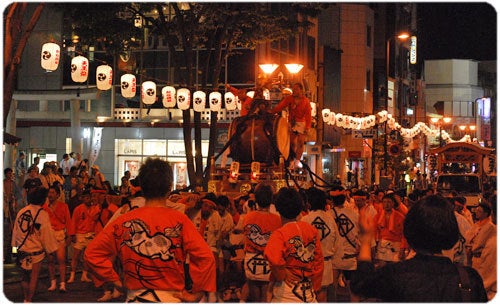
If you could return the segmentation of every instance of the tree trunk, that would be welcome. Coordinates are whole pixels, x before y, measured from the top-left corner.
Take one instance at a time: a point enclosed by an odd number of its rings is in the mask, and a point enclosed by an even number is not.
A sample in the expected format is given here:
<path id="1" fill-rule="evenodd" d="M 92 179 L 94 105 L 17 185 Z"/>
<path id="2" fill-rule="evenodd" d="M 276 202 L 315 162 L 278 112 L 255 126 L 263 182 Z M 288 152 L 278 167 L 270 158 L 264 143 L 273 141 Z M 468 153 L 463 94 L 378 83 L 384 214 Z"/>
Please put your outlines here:
<path id="1" fill-rule="evenodd" d="M 3 108 L 3 125 L 5 128 L 8 113 L 9 113 L 11 102 L 14 90 L 18 66 L 20 62 L 22 54 L 33 29 L 38 21 L 45 6 L 45 4 L 38 4 L 33 13 L 28 23 L 24 29 L 22 29 L 22 19 L 27 6 L 23 5 L 19 6 L 14 3 L 9 8 L 5 22 L 5 45 L 4 47 L 7 53 L 4 57 L 4 79 Z M 20 32 L 22 32 L 18 40 L 13 40 L 15 34 Z M 8 54 L 12 54 L 10 58 L 6 58 Z"/>

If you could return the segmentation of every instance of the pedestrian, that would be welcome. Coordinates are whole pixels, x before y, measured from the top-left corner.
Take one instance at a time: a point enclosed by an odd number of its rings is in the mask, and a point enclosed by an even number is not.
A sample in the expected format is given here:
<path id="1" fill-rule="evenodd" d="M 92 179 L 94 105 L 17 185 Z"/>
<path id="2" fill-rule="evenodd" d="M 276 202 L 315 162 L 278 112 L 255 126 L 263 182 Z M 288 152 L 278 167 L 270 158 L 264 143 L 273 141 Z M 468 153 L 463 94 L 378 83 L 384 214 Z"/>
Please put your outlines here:
<path id="1" fill-rule="evenodd" d="M 15 181 L 14 172 L 12 168 L 4 168 L 3 193 L 3 224 L 4 232 L 3 237 L 4 263 L 10 264 L 12 259 L 11 255 L 12 251 L 10 244 L 11 244 L 11 239 L 14 222 L 17 212 L 17 202 L 20 196 L 19 190 L 17 185 Z"/>
<path id="2" fill-rule="evenodd" d="M 139 172 L 139 178 L 142 194 L 145 199 L 145 205 L 124 214 L 110 224 L 90 243 L 85 252 L 85 261 L 90 268 L 97 281 L 113 285 L 121 290 L 123 286 L 127 289 L 127 302 L 178 302 L 183 301 L 194 302 L 199 300 L 205 291 L 215 293 L 216 289 L 216 272 L 214 255 L 193 224 L 185 215 L 165 206 L 165 200 L 172 187 L 173 173 L 169 163 L 157 158 L 148 158 L 141 166 Z M 190 275 L 193 280 L 192 292 L 185 291 L 185 283 L 184 262 L 188 255 L 190 262 Z M 123 270 L 123 285 L 119 274 L 113 269 L 114 257 L 120 260 Z"/>
<path id="3" fill-rule="evenodd" d="M 91 178 L 94 178 L 95 182 L 95 188 L 100 189 L 105 189 L 104 182 L 106 180 L 104 176 L 100 170 L 100 168 L 98 165 L 94 165 L 91 167 L 92 171 Z"/>
<path id="4" fill-rule="evenodd" d="M 412 302 L 416 303 L 427 302 L 487 302 L 487 296 L 480 276 L 473 268 L 465 267 L 452 263 L 449 258 L 442 256 L 442 250 L 451 248 L 458 241 L 459 231 L 453 208 L 446 199 L 438 195 L 427 196 L 415 203 L 406 216 L 404 223 L 404 235 L 409 245 L 417 254 L 411 259 L 386 265 L 377 269 L 372 265 L 371 242 L 375 231 L 372 219 L 363 214 L 360 215 L 360 222 L 364 232 L 360 238 L 360 250 L 358 258 L 358 267 L 351 282 L 351 288 L 352 292 L 363 297 L 374 298 L 383 302 Z"/>
<path id="5" fill-rule="evenodd" d="M 64 178 L 68 176 L 70 172 L 70 170 L 73 165 L 74 161 L 70 156 L 69 154 L 65 153 L 64 155 L 63 153 L 63 158 L 60 163 L 59 166 L 62 170 L 62 174 Z"/>
<path id="6" fill-rule="evenodd" d="M 83 253 L 88 245 L 95 236 L 95 230 L 96 224 L 99 218 L 100 210 L 100 206 L 92 201 L 90 189 L 84 189 L 80 197 L 80 201 L 83 202 L 75 208 L 72 215 L 72 225 L 69 234 L 70 235 L 73 248 L 73 253 L 71 261 L 71 268 L 70 277 L 67 283 L 74 283 L 77 267 Z M 86 264 L 83 264 L 83 270 L 81 278 L 81 282 L 91 282 L 91 280 L 88 276 L 88 268 Z"/>
<path id="7" fill-rule="evenodd" d="M 382 202 L 383 204 L 383 209 L 378 212 L 374 219 L 376 228 L 376 244 L 377 242 L 375 257 L 378 266 L 381 266 L 389 262 L 403 261 L 407 254 L 407 246 L 403 234 L 403 226 L 405 215 L 396 210 L 395 207 L 398 203 L 394 197 L 394 193 L 383 196 Z"/>
<path id="8" fill-rule="evenodd" d="M 326 193 L 318 188 L 312 187 L 306 190 L 307 200 L 310 206 L 310 212 L 300 219 L 314 226 L 318 231 L 321 243 L 323 254 L 324 268 L 321 289 L 317 295 L 317 302 L 329 302 L 334 301 L 335 296 L 333 294 L 335 293 L 333 284 L 334 282 L 333 267 L 332 263 L 335 252 L 340 252 L 340 237 L 336 228 L 335 220 L 331 212 L 326 211 L 327 204 Z M 327 297 L 330 292 L 330 299 Z"/>
<path id="9" fill-rule="evenodd" d="M 27 198 L 28 202 L 27 206 L 21 209 L 17 215 L 13 231 L 11 246 L 17 248 L 18 263 L 21 275 L 21 286 L 23 291 L 25 303 L 31 302 L 35 293 L 42 262 L 47 254 L 55 252 L 59 246 L 51 226 L 49 215 L 42 207 L 47 198 L 48 190 L 42 187 L 38 187 L 28 194 Z"/>
<path id="10" fill-rule="evenodd" d="M 343 187 L 334 187 L 330 192 L 332 203 L 331 213 L 336 223 L 336 228 L 339 234 L 339 249 L 334 254 L 332 261 L 334 280 L 333 284 L 336 289 L 338 284 L 339 287 L 346 287 L 349 291 L 349 286 L 353 271 L 357 269 L 357 262 L 359 227 L 359 214 L 355 209 L 351 208 L 346 199 L 346 193 Z"/>
<path id="11" fill-rule="evenodd" d="M 298 167 L 304 151 L 304 144 L 307 138 L 308 131 L 311 127 L 312 118 L 311 113 L 312 110 L 309 99 L 304 95 L 304 88 L 302 84 L 297 82 L 298 83 L 293 84 L 292 89 L 293 93 L 281 100 L 277 106 L 271 110 L 272 113 L 279 113 L 284 109 L 288 107 L 289 115 L 288 119 L 290 126 L 291 133 L 290 136 L 291 149 L 293 153 L 294 161 L 289 165 L 293 169 Z"/>
<path id="12" fill-rule="evenodd" d="M 57 284 L 55 268 L 56 259 L 59 267 L 59 277 L 60 279 L 59 292 L 66 292 L 66 249 L 69 244 L 70 240 L 67 234 L 71 227 L 71 219 L 69 209 L 66 203 L 58 200 L 60 195 L 60 189 L 56 186 L 50 186 L 48 194 L 48 201 L 43 206 L 44 210 L 48 213 L 52 228 L 54 231 L 55 236 L 58 243 L 58 247 L 56 252 L 48 255 L 48 270 L 51 283 L 47 291 L 53 291 L 57 289 Z"/>
<path id="13" fill-rule="evenodd" d="M 27 199 L 27 193 L 36 188 L 42 186 L 42 183 L 38 173 L 37 167 L 31 166 L 28 169 L 28 175 L 23 185 L 23 203 L 26 203 Z"/>
<path id="14" fill-rule="evenodd" d="M 264 251 L 264 257 L 269 261 L 271 269 L 270 282 L 271 295 L 267 302 L 316 302 L 316 294 L 321 288 L 324 262 L 318 230 L 308 223 L 296 220 L 302 210 L 303 204 L 302 198 L 296 189 L 285 187 L 278 191 L 275 201 L 276 209 L 281 214 L 282 227 L 274 231 L 271 235 Z"/>
<path id="15" fill-rule="evenodd" d="M 269 209 L 274 197 L 274 193 L 272 187 L 268 184 L 260 183 L 255 188 L 254 192 L 256 203 L 256 209 L 245 214 L 243 221 L 244 237 L 244 261 L 243 265 L 246 279 L 246 284 L 243 293 L 243 301 L 256 302 L 267 302 L 267 293 L 269 286 L 271 267 L 268 261 L 264 256 L 264 250 L 272 233 L 281 227 L 281 219 L 279 215 L 271 213 Z"/>
<path id="16" fill-rule="evenodd" d="M 496 294 L 496 275 L 491 271 L 491 266 L 496 265 L 496 256 L 491 255 L 485 255 L 485 248 L 488 246 L 496 248 L 496 239 L 497 235 L 496 230 L 496 226 L 492 221 L 492 209 L 490 204 L 483 200 L 474 210 L 477 221 L 468 232 L 466 239 L 467 264 L 479 272 L 488 290 L 487 292 L 490 299 Z M 493 281 L 495 281 L 494 286 Z"/>
<path id="17" fill-rule="evenodd" d="M 26 156 L 25 154 L 22 150 L 15 162 L 15 177 L 19 188 L 22 188 L 25 179 L 25 175 L 27 171 L 26 160 Z"/>

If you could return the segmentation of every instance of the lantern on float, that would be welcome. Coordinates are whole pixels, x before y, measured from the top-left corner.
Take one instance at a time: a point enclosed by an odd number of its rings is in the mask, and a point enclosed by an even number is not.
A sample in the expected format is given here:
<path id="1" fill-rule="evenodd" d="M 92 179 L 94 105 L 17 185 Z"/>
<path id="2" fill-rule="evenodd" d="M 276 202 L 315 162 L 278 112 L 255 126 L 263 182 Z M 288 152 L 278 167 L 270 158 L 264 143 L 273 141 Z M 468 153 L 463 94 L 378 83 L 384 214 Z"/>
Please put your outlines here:
<path id="1" fill-rule="evenodd" d="M 324 109 L 323 108 L 322 113 L 323 122 L 327 123 L 331 120 L 330 119 L 329 117 L 331 112 L 330 109 Z"/>
<path id="2" fill-rule="evenodd" d="M 82 83 L 86 81 L 88 77 L 89 67 L 88 63 L 88 59 L 82 56 L 77 56 L 72 59 L 71 64 L 71 77 L 74 82 L 77 82 Z"/>
<path id="3" fill-rule="evenodd" d="M 226 92 L 224 96 L 226 110 L 231 111 L 236 109 L 236 99 L 235 95 L 231 92 Z"/>
<path id="4" fill-rule="evenodd" d="M 317 115 L 317 104 L 314 102 L 310 102 L 311 110 L 311 116 L 314 117 Z"/>
<path id="5" fill-rule="evenodd" d="M 167 108 L 171 108 L 175 107 L 176 103 L 176 90 L 174 87 L 170 86 L 164 86 L 162 90 L 162 102 L 164 107 Z"/>
<path id="6" fill-rule="evenodd" d="M 220 92 L 211 92 L 209 96 L 209 98 L 210 110 L 216 112 L 216 111 L 220 111 L 222 102 L 222 96 Z"/>
<path id="7" fill-rule="evenodd" d="M 131 98 L 135 97 L 136 93 L 136 77 L 132 74 L 125 74 L 121 76 L 121 93 L 123 97 L 127 98 Z"/>
<path id="8" fill-rule="evenodd" d="M 54 43 L 46 43 L 42 46 L 41 57 L 41 67 L 46 70 L 49 71 L 55 71 L 58 67 L 58 66 L 60 59 L 60 47 L 58 44 Z"/>
<path id="9" fill-rule="evenodd" d="M 182 110 L 186 110 L 189 109 L 190 105 L 190 91 L 186 88 L 182 88 L 178 90 L 177 91 L 177 104 L 178 108 Z"/>
<path id="10" fill-rule="evenodd" d="M 156 99 L 156 85 L 154 82 L 150 81 L 146 81 L 142 83 L 141 90 L 141 98 L 143 103 L 147 105 L 151 105 L 155 103 Z"/>
<path id="11" fill-rule="evenodd" d="M 108 90 L 112 88 L 112 68 L 108 65 L 101 65 L 96 68 L 96 83 L 97 89 L 102 90 Z"/>
<path id="12" fill-rule="evenodd" d="M 202 91 L 195 91 L 193 95 L 193 107 L 194 111 L 198 112 L 202 112 L 205 108 L 206 102 L 206 93 Z"/>

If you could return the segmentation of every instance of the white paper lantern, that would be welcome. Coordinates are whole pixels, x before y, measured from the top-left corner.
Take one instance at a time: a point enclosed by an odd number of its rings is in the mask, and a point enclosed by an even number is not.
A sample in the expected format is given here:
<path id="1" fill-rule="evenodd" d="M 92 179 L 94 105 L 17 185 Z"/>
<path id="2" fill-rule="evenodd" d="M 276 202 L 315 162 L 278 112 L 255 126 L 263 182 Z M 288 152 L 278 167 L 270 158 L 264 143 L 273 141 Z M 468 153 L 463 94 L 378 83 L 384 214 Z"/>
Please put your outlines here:
<path id="1" fill-rule="evenodd" d="M 335 120 L 336 124 L 334 124 L 338 127 L 342 127 L 346 126 L 344 124 L 344 115 L 341 113 L 337 113 L 335 116 Z"/>
<path id="2" fill-rule="evenodd" d="M 330 121 L 330 118 L 329 118 L 331 111 L 330 113 L 330 109 L 324 109 L 322 110 L 322 114 L 323 122 L 325 122 L 326 123 Z"/>
<path id="3" fill-rule="evenodd" d="M 256 91 L 248 91 L 246 95 L 251 98 L 254 98 L 255 92 Z"/>
<path id="4" fill-rule="evenodd" d="M 231 92 L 226 92 L 224 96 L 225 106 L 226 110 L 230 111 L 235 110 L 237 106 L 236 103 L 236 96 Z"/>
<path id="5" fill-rule="evenodd" d="M 58 44 L 54 43 L 46 43 L 42 46 L 41 57 L 41 67 L 46 70 L 49 71 L 53 71 L 57 70 L 59 64 L 60 58 L 60 47 Z"/>
<path id="6" fill-rule="evenodd" d="M 156 85 L 154 82 L 150 81 L 146 81 L 142 83 L 141 90 L 141 98 L 143 103 L 147 105 L 150 105 L 155 103 L 156 99 Z"/>
<path id="7" fill-rule="evenodd" d="M 170 86 L 164 86 L 162 90 L 162 102 L 164 107 L 167 108 L 171 108 L 175 107 L 176 103 L 176 90 L 174 87 Z"/>
<path id="8" fill-rule="evenodd" d="M 112 80 L 113 82 L 112 75 L 113 77 L 112 68 L 108 65 L 101 65 L 96 68 L 96 83 L 97 89 L 102 90 L 108 90 L 112 88 Z"/>
<path id="9" fill-rule="evenodd" d="M 193 107 L 194 111 L 198 112 L 202 112 L 205 108 L 206 104 L 206 93 L 202 91 L 195 91 L 193 95 Z"/>
<path id="10" fill-rule="evenodd" d="M 241 111 L 242 108 L 241 101 L 238 97 L 238 96 L 235 97 L 236 103 L 236 105 L 237 109 Z"/>
<path id="11" fill-rule="evenodd" d="M 79 82 L 81 83 L 87 81 L 88 77 L 89 70 L 89 66 L 88 59 L 82 56 L 77 56 L 72 59 L 71 64 L 71 77 L 74 82 Z"/>
<path id="12" fill-rule="evenodd" d="M 177 104 L 178 108 L 182 110 L 186 110 L 190 108 L 190 93 L 189 89 L 185 88 L 180 88 L 182 89 L 177 90 Z"/>
<path id="13" fill-rule="evenodd" d="M 125 74 L 121 76 L 121 93 L 123 97 L 127 98 L 131 98 L 135 97 L 136 93 L 136 77 L 132 74 Z"/>
<path id="14" fill-rule="evenodd" d="M 328 125 L 330 125 L 335 126 L 336 124 L 336 113 L 334 112 L 330 112 L 329 117 Z"/>
<path id="15" fill-rule="evenodd" d="M 220 110 L 221 108 L 222 100 L 222 96 L 220 92 L 211 92 L 209 96 L 209 100 L 210 110 L 215 112 Z"/>

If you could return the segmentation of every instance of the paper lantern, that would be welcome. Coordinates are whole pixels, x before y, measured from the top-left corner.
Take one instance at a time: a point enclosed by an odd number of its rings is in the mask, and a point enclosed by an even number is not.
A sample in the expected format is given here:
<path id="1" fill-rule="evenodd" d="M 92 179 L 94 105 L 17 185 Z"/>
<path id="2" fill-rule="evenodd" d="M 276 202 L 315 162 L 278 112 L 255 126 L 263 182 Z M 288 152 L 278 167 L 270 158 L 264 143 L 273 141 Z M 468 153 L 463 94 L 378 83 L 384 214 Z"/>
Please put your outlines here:
<path id="1" fill-rule="evenodd" d="M 241 111 L 242 108 L 241 101 L 238 97 L 238 96 L 235 97 L 236 103 L 236 105 L 237 109 Z"/>
<path id="2" fill-rule="evenodd" d="M 336 126 L 339 127 L 343 127 L 345 126 L 344 121 L 344 115 L 342 113 L 338 113 L 335 115 L 336 121 Z"/>
<path id="3" fill-rule="evenodd" d="M 248 91 L 246 95 L 251 98 L 254 98 L 255 94 L 255 91 Z"/>
<path id="4" fill-rule="evenodd" d="M 171 108 L 175 107 L 176 103 L 176 90 L 174 87 L 170 86 L 165 86 L 162 90 L 162 102 L 164 107 L 167 108 Z"/>
<path id="5" fill-rule="evenodd" d="M 74 82 L 78 82 L 82 83 L 88 80 L 89 66 L 88 59 L 82 56 L 77 56 L 72 59 L 71 64 L 71 77 Z"/>
<path id="6" fill-rule="evenodd" d="M 143 103 L 147 105 L 155 104 L 156 100 L 156 85 L 154 82 L 150 81 L 146 81 L 142 83 L 141 90 L 141 98 Z"/>
<path id="7" fill-rule="evenodd" d="M 49 71 L 53 71 L 57 70 L 59 64 L 60 58 L 60 47 L 58 44 L 54 43 L 46 43 L 42 46 L 41 57 L 41 67 L 46 70 Z"/>
<path id="8" fill-rule="evenodd" d="M 136 77 L 132 74 L 125 74 L 121 76 L 121 93 L 123 97 L 127 98 L 131 98 L 135 97 L 136 93 Z"/>
<path id="9" fill-rule="evenodd" d="M 206 93 L 202 91 L 195 91 L 193 95 L 193 107 L 194 111 L 198 112 L 202 112 L 205 108 L 206 102 Z"/>
<path id="10" fill-rule="evenodd" d="M 329 117 L 328 125 L 330 125 L 335 126 L 336 124 L 336 114 L 334 112 L 330 112 Z"/>
<path id="11" fill-rule="evenodd" d="M 225 103 L 225 107 L 227 111 L 235 110 L 237 106 L 236 103 L 236 99 L 235 95 L 231 92 L 226 92 L 224 96 Z"/>
<path id="12" fill-rule="evenodd" d="M 190 93 L 189 89 L 185 88 L 180 88 L 182 89 L 177 90 L 177 104 L 178 108 L 182 110 L 186 110 L 190 108 Z"/>
<path id="13" fill-rule="evenodd" d="M 221 108 L 222 101 L 222 97 L 220 92 L 211 92 L 209 96 L 209 100 L 210 110 L 215 112 L 220 110 Z"/>
<path id="14" fill-rule="evenodd" d="M 108 90 L 112 88 L 112 80 L 113 82 L 112 75 L 113 77 L 112 68 L 108 65 L 101 65 L 96 68 L 96 83 L 97 89 L 102 90 Z"/>
<path id="15" fill-rule="evenodd" d="M 323 122 L 328 123 L 330 120 L 329 115 L 330 117 L 330 109 L 324 109 L 323 108 L 322 113 Z"/>

